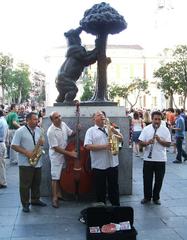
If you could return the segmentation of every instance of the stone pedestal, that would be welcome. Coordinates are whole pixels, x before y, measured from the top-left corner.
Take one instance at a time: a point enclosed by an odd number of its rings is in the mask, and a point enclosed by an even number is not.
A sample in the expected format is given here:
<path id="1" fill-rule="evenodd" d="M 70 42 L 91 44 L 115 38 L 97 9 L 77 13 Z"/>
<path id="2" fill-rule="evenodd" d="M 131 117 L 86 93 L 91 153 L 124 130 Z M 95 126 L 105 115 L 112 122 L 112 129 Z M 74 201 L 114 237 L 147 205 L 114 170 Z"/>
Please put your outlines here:
<path id="1" fill-rule="evenodd" d="M 132 194 L 132 148 L 129 148 L 129 118 L 125 116 L 125 111 L 124 107 L 110 106 L 80 106 L 80 122 L 82 129 L 80 135 L 81 140 L 84 140 L 85 133 L 88 128 L 93 125 L 92 116 L 97 110 L 105 111 L 108 118 L 113 122 L 114 122 L 119 126 L 120 130 L 124 137 L 124 143 L 122 148 L 119 154 L 119 180 L 120 194 L 128 195 Z M 60 113 L 62 117 L 62 119 L 71 129 L 75 129 L 76 124 L 76 120 L 75 113 L 76 107 L 72 106 L 55 106 L 53 107 L 48 107 L 46 110 L 46 117 L 43 122 L 43 127 L 46 132 L 51 123 L 49 116 L 51 112 L 56 111 Z M 48 153 L 48 144 L 46 138 L 46 142 L 44 147 L 45 153 L 43 156 L 43 166 L 42 177 L 41 192 L 42 196 L 49 196 L 51 193 L 51 184 L 50 167 L 50 163 Z"/>

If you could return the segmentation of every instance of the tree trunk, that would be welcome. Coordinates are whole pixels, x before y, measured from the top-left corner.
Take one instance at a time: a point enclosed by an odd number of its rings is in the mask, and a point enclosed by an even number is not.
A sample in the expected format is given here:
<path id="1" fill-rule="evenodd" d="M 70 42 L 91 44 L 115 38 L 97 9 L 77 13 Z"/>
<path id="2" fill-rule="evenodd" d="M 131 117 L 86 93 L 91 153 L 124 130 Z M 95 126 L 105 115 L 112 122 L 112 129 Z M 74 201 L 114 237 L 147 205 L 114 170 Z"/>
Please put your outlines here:
<path id="1" fill-rule="evenodd" d="M 108 34 L 104 33 L 97 35 L 98 46 L 97 44 L 98 50 L 97 69 L 97 75 L 95 92 L 93 98 L 90 100 L 95 101 L 100 101 L 98 102 L 108 101 L 107 92 L 107 64 L 108 66 L 106 55 L 106 50 L 107 38 Z"/>
<path id="2" fill-rule="evenodd" d="M 173 98 L 173 104 L 175 109 L 178 109 L 179 108 L 176 103 L 174 97 Z"/>
<path id="3" fill-rule="evenodd" d="M 173 108 L 173 95 L 172 93 L 169 97 L 169 108 Z"/>
<path id="4" fill-rule="evenodd" d="M 5 93 L 3 85 L 1 86 L 2 88 L 2 103 L 4 106 L 5 100 Z"/>

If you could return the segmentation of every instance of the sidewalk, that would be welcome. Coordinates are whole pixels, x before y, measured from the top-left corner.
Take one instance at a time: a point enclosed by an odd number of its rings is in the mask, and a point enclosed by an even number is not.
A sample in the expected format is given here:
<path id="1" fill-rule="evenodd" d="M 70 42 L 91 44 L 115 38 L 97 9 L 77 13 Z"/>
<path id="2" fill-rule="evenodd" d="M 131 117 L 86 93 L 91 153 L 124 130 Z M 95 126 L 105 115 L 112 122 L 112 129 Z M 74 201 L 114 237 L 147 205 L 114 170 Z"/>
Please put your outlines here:
<path id="1" fill-rule="evenodd" d="M 18 170 L 17 166 L 8 166 L 7 172 L 8 180 L 8 188 L 4 189 L 0 189 L 0 240 L 6 240 L 10 239 L 19 240 L 23 240 L 27 239 L 34 240 L 42 239 L 53 240 L 82 240 L 86 239 L 85 230 L 85 225 L 80 223 L 78 220 L 80 210 L 88 206 L 88 203 L 66 202 L 61 202 L 61 206 L 58 210 L 51 207 L 51 203 L 49 198 L 43 199 L 49 205 L 43 208 L 37 207 L 31 207 L 31 213 L 23 213 L 22 210 L 19 198 L 18 185 Z M 142 165 L 143 161 L 139 158 L 134 158 L 133 175 L 133 196 L 121 196 L 121 205 L 130 206 L 134 207 L 135 222 L 134 224 L 138 232 L 137 240 L 187 240 L 187 162 L 180 164 L 173 164 L 174 154 L 168 153 L 169 160 L 167 164 L 167 170 L 164 183 L 161 194 L 161 206 L 151 204 L 147 205 L 139 204 L 143 196 L 142 183 Z"/>

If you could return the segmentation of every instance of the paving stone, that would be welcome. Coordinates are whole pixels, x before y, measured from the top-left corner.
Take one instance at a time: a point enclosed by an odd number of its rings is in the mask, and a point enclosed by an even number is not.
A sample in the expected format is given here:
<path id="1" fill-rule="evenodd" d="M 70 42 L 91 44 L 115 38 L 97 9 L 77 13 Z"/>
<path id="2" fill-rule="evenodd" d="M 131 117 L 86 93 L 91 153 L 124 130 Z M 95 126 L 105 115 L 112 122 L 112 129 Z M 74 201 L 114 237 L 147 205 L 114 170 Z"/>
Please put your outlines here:
<path id="1" fill-rule="evenodd" d="M 86 232 L 85 225 L 80 223 L 78 220 L 79 214 L 82 209 L 92 205 L 88 202 L 62 201 L 60 203 L 60 208 L 54 209 L 51 205 L 51 198 L 41 198 L 49 205 L 43 208 L 32 205 L 30 213 L 26 213 L 22 212 L 19 196 L 18 177 L 18 170 L 17 166 L 12 166 L 7 168 L 8 184 L 8 189 L 0 189 L 0 240 L 52 240 L 82 240 L 86 239 L 85 230 Z M 133 167 L 133 194 L 128 196 L 121 196 L 121 206 L 132 206 L 134 210 L 134 226 L 137 228 L 138 232 L 137 240 L 187 240 L 187 168 L 187 164 L 182 164 L 179 166 L 172 163 L 175 155 L 168 153 L 169 159 L 166 168 L 166 173 L 161 193 L 162 206 L 157 206 L 153 204 L 144 205 L 140 204 L 140 201 L 143 197 L 143 182 L 142 173 L 143 161 L 138 158 L 134 158 Z"/>
<path id="2" fill-rule="evenodd" d="M 137 240 L 185 240 L 173 230 L 171 229 L 158 229 L 160 230 L 154 229 L 150 229 L 152 230 L 140 230 L 138 233 Z"/>
<path id="3" fill-rule="evenodd" d="M 0 237 L 6 239 L 6 238 L 10 238 L 12 235 L 13 229 L 13 225 L 8 225 L 6 226 L 0 225 Z"/>

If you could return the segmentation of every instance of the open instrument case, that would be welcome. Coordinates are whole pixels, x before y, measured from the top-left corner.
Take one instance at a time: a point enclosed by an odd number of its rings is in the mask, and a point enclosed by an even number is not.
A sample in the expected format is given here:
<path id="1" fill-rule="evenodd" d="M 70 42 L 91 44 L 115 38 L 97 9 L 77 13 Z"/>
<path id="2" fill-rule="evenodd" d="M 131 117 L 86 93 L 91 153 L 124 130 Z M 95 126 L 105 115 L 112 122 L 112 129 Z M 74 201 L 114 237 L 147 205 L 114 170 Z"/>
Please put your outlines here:
<path id="1" fill-rule="evenodd" d="M 132 207 L 125 207 L 121 206 L 123 207 L 91 207 L 87 209 L 87 216 L 86 223 L 87 225 L 86 230 L 87 240 L 136 240 L 137 231 L 136 230 L 133 225 L 134 219 L 134 212 Z M 97 227 L 97 226 L 101 229 L 102 226 L 107 224 L 114 223 L 118 224 L 121 222 L 125 222 L 129 220 L 131 229 L 129 230 L 120 230 L 113 233 L 104 233 L 102 232 L 98 233 L 94 233 L 90 232 L 90 227 Z"/>

